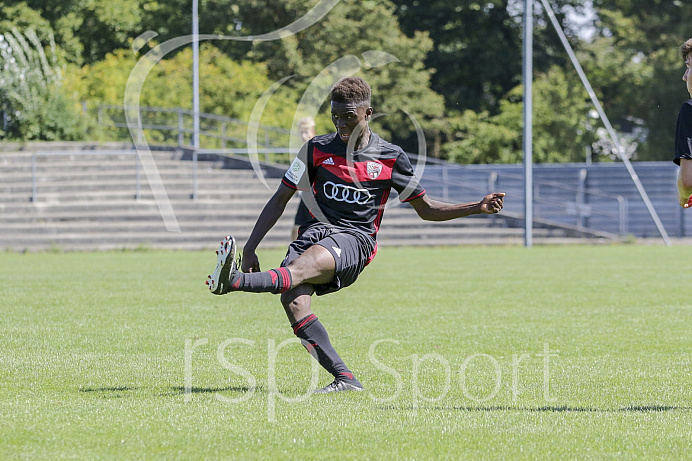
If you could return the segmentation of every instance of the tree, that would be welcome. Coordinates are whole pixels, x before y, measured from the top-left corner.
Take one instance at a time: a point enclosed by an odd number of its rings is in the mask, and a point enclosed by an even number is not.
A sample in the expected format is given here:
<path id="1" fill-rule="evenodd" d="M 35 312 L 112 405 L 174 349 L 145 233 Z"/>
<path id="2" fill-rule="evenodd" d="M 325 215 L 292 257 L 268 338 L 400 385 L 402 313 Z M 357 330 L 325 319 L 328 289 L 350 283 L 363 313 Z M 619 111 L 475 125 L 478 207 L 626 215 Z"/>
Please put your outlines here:
<path id="1" fill-rule="evenodd" d="M 239 62 L 230 59 L 210 44 L 202 44 L 200 51 L 200 111 L 243 120 L 248 120 L 256 102 L 265 90 L 271 85 L 265 65 L 247 61 Z M 117 50 L 93 65 L 86 65 L 72 73 L 66 84 L 76 99 L 90 101 L 92 105 L 122 105 L 128 78 L 139 57 L 133 54 L 131 50 Z M 190 66 L 192 51 L 188 48 L 159 62 L 145 79 L 139 105 L 144 106 L 191 109 L 192 103 L 192 70 Z M 279 92 L 271 99 L 261 122 L 266 125 L 290 128 L 290 120 L 296 105 L 296 95 L 285 89 Z"/>
<path id="2" fill-rule="evenodd" d="M 429 140 L 429 147 L 434 149 L 435 123 L 443 114 L 443 98 L 430 89 L 431 70 L 425 68 L 424 59 L 433 44 L 424 31 L 408 37 L 402 33 L 394 13 L 394 6 L 390 0 L 373 0 L 363 1 L 345 0 L 337 4 L 320 22 L 296 34 L 290 34 L 279 40 L 256 43 L 221 40 L 213 44 L 235 60 L 248 59 L 257 63 L 266 63 L 271 81 L 276 81 L 285 77 L 294 76 L 285 83 L 300 95 L 321 71 L 340 58 L 352 54 L 363 61 L 362 53 L 372 50 L 379 50 L 395 56 L 399 61 L 377 69 L 363 68 L 360 74 L 373 86 L 375 111 L 388 114 L 375 122 L 379 132 L 413 151 L 416 147 L 416 129 L 403 110 L 408 111 L 423 127 Z M 258 35 L 280 29 L 301 17 L 317 3 L 313 0 L 241 0 L 232 5 L 220 0 L 200 1 L 200 33 L 241 36 Z M 163 3 L 156 15 L 149 15 L 144 22 L 148 28 L 165 32 L 156 39 L 164 40 L 176 34 L 188 33 L 191 20 L 188 7 L 183 8 L 180 0 Z M 326 115 L 317 120 L 319 132 L 334 129 Z M 166 10 L 171 14 L 157 14 Z"/>
<path id="3" fill-rule="evenodd" d="M 66 52 L 67 61 L 80 65 L 84 63 L 92 63 L 102 59 L 107 53 L 119 48 L 128 46 L 128 41 L 141 33 L 141 25 L 143 12 L 157 3 L 146 0 L 26 0 L 13 7 L 14 2 L 0 1 L 0 19 L 14 20 L 39 15 L 41 21 L 47 21 L 55 35 L 57 41 Z"/>
<path id="4" fill-rule="evenodd" d="M 283 77 L 294 75 L 284 86 L 297 99 L 319 71 L 343 56 L 353 55 L 362 60 L 362 53 L 369 50 L 380 50 L 394 55 L 400 61 L 379 69 L 363 69 L 361 74 L 368 78 L 374 88 L 376 109 L 388 115 L 376 121 L 383 136 L 393 135 L 395 141 L 414 147 L 416 139 L 414 127 L 402 110 L 406 110 L 431 134 L 435 122 L 442 114 L 442 98 L 429 89 L 430 70 L 424 68 L 423 61 L 432 44 L 424 32 L 410 38 L 401 33 L 390 0 L 372 0 L 364 2 L 344 0 L 317 24 L 301 32 L 271 42 L 257 43 L 218 40 L 213 43 L 236 63 L 246 61 L 266 67 L 269 80 L 250 80 L 254 74 L 250 71 L 248 83 L 267 81 L 267 86 Z M 101 84 L 91 83 L 89 92 L 75 91 L 82 97 L 115 90 L 99 89 L 121 84 L 124 70 L 113 70 L 114 61 L 122 61 L 125 55 L 117 51 L 128 48 L 132 40 L 146 30 L 155 31 L 158 44 L 178 36 L 191 35 L 191 0 L 171 0 L 164 2 L 151 0 L 27 0 L 14 10 L 4 2 L 0 3 L 0 18 L 14 22 L 18 16 L 29 17 L 32 22 L 40 22 L 54 29 L 57 41 L 65 51 L 66 61 L 85 66 L 85 72 L 98 68 L 100 62 L 111 71 L 101 74 Z M 315 5 L 315 0 L 242 0 L 231 5 L 224 0 L 200 0 L 200 34 L 241 35 L 259 34 L 278 29 L 297 19 Z M 279 110 L 281 125 L 290 124 L 291 117 Z M 223 99 L 216 106 L 234 110 L 218 92 L 215 97 Z M 182 47 L 165 57 L 168 61 L 190 47 Z M 325 130 L 331 129 L 328 121 L 318 120 L 318 126 Z M 176 98 L 169 98 L 165 101 L 169 107 Z M 186 92 L 175 93 L 182 98 Z"/>
<path id="5" fill-rule="evenodd" d="M 683 101 L 689 97 L 681 80 L 684 67 L 677 48 L 691 35 L 689 25 L 692 20 L 692 12 L 687 2 L 662 0 L 593 0 L 598 15 L 597 26 L 599 40 L 607 43 L 613 54 L 630 58 L 622 64 L 629 69 L 630 79 L 624 82 L 629 91 L 616 87 L 613 92 L 618 95 L 618 112 L 640 120 L 649 133 L 646 141 L 638 147 L 638 160 L 670 160 L 673 156 L 674 128 L 678 111 Z"/>
<path id="6" fill-rule="evenodd" d="M 500 102 L 511 89 L 521 82 L 522 62 L 522 21 L 523 1 L 496 0 L 480 2 L 476 0 L 459 0 L 452 2 L 441 0 L 395 0 L 397 16 L 405 33 L 411 37 L 417 31 L 427 31 L 435 44 L 425 60 L 426 66 L 435 70 L 431 82 L 432 89 L 444 96 L 447 109 L 497 112 Z M 560 43 L 555 41 L 541 15 L 541 10 L 536 7 L 534 61 L 536 71 L 545 72 L 554 64 L 562 64 L 566 62 Z M 583 6 L 581 0 L 564 1 L 556 11 L 563 21 L 567 10 L 580 10 Z M 568 28 L 568 34 L 575 35 L 574 31 Z"/>
<path id="7" fill-rule="evenodd" d="M 575 74 L 558 66 L 553 66 L 549 71 L 536 77 L 533 88 L 533 128 L 534 132 L 533 159 L 536 163 L 580 162 L 585 160 L 585 147 L 596 141 L 596 132 L 588 116 L 590 105 L 588 95 Z M 468 110 L 462 114 L 449 118 L 451 137 L 449 142 L 444 145 L 443 152 L 449 159 L 461 163 L 520 163 L 523 157 L 522 144 L 523 110 L 523 85 L 517 85 L 500 103 L 500 109 L 495 116 L 485 111 L 479 113 Z"/>
<path id="8" fill-rule="evenodd" d="M 55 45 L 50 34 L 50 47 L 46 50 L 34 30 L 28 28 L 24 34 L 15 29 L 0 35 L 0 55 L 2 59 L 0 69 L 0 112 L 2 112 L 2 122 L 0 126 L 0 137 L 7 139 L 32 140 L 77 140 L 83 136 L 82 121 L 73 102 L 66 97 L 62 87 L 63 66 L 57 55 Z"/>

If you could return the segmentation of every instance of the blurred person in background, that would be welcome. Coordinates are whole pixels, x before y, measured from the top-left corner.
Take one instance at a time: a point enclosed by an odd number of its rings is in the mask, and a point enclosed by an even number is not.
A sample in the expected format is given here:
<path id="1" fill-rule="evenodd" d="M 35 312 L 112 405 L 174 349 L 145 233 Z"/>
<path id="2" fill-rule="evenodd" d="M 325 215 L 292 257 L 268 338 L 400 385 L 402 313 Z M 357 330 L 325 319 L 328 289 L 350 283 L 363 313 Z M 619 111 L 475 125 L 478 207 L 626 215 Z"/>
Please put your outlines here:
<path id="1" fill-rule="evenodd" d="M 294 220 L 294 224 L 291 235 L 291 242 L 297 239 L 300 226 L 312 219 L 312 217 L 307 207 L 302 199 L 302 192 L 299 192 L 299 203 Z M 304 117 L 299 122 L 298 127 L 303 143 L 305 143 L 314 137 L 316 132 L 316 124 L 313 118 L 309 117 Z"/>
<path id="2" fill-rule="evenodd" d="M 692 207 L 692 99 L 689 98 L 682 106 L 679 113 L 676 127 L 674 163 L 680 166 L 677 182 L 677 187 L 679 194 L 679 203 L 684 208 L 688 208 Z M 688 92 L 692 98 L 692 37 L 684 42 L 680 49 L 682 57 L 686 65 L 686 69 L 683 76 Z"/>

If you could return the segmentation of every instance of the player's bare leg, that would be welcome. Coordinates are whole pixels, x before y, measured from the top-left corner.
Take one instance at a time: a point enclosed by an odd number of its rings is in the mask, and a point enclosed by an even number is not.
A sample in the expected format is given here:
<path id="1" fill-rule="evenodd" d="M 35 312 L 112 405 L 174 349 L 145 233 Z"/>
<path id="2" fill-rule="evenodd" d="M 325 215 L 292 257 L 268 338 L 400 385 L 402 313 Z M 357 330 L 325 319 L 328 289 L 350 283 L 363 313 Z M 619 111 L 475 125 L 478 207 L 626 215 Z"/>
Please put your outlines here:
<path id="1" fill-rule="evenodd" d="M 311 297 L 314 291 L 313 284 L 330 283 L 334 279 L 336 266 L 333 255 L 321 245 L 313 245 L 287 266 L 264 272 L 243 273 L 238 269 L 239 265 L 233 258 L 236 252 L 234 239 L 229 236 L 221 242 L 221 246 L 217 253 L 217 268 L 207 282 L 213 294 L 223 294 L 237 290 L 241 291 L 282 293 L 281 301 L 295 334 L 315 359 L 335 378 L 333 382 L 315 393 L 327 393 L 352 390 L 357 391 L 363 390 L 363 386 L 353 375 L 333 347 L 325 328 L 311 310 Z"/>
<path id="2" fill-rule="evenodd" d="M 680 159 L 680 168 L 677 182 L 677 186 L 679 194 L 679 199 L 680 205 L 686 208 L 692 207 L 692 160 L 684 159 Z"/>
<path id="3" fill-rule="evenodd" d="M 305 283 L 295 287 L 281 295 L 281 300 L 295 334 L 299 338 L 306 349 L 320 364 L 326 370 L 334 376 L 334 381 L 326 387 L 314 391 L 318 393 L 327 393 L 343 391 L 363 391 L 363 386 L 354 376 L 337 353 L 330 341 L 326 329 L 311 310 L 311 296 L 314 291 L 312 284 Z"/>
<path id="4" fill-rule="evenodd" d="M 305 283 L 314 284 L 319 284 L 328 283 L 332 281 L 335 275 L 336 264 L 332 255 L 327 249 L 320 245 L 314 245 L 309 248 L 301 255 L 289 264 L 287 267 L 291 274 L 294 287 Z"/>
<path id="5" fill-rule="evenodd" d="M 320 245 L 315 245 L 309 248 L 287 267 L 281 267 L 263 272 L 242 273 L 239 269 L 240 264 L 233 259 L 236 252 L 235 241 L 230 235 L 221 242 L 221 246 L 217 252 L 217 267 L 213 274 L 208 276 L 207 284 L 212 293 L 219 295 L 235 291 L 283 293 L 296 286 L 306 283 L 318 284 L 331 282 L 335 273 L 335 261 L 330 252 Z"/>
<path id="6" fill-rule="evenodd" d="M 311 298 L 314 291 L 312 284 L 308 284 L 307 283 L 298 286 L 281 295 L 281 301 L 287 316 L 292 326 L 300 320 L 313 314 L 311 307 Z"/>

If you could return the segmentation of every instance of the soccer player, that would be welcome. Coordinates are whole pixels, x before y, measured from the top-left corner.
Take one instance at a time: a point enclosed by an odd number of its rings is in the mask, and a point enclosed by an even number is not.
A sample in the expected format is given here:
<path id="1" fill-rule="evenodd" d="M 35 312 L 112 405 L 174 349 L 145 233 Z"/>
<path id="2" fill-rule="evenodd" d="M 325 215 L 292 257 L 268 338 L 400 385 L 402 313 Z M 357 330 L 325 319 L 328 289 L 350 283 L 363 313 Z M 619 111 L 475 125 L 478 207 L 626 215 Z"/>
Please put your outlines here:
<path id="1" fill-rule="evenodd" d="M 447 204 L 429 198 L 415 176 L 410 161 L 401 148 L 384 140 L 370 130 L 369 121 L 373 113 L 370 87 L 362 78 L 348 77 L 338 81 L 331 90 L 331 116 L 336 132 L 315 137 L 305 144 L 283 178 L 281 184 L 262 210 L 245 246 L 241 266 L 235 261 L 236 243 L 232 236 L 226 237 L 217 253 L 217 267 L 207 282 L 212 293 L 219 295 L 235 291 L 281 293 L 281 301 L 295 334 L 322 367 L 334 376 L 334 381 L 315 393 L 364 390 L 362 385 L 340 357 L 330 342 L 326 329 L 311 310 L 311 296 L 331 293 L 351 285 L 374 257 L 377 250 L 376 236 L 391 188 L 396 190 L 401 201 L 409 203 L 423 220 L 444 221 L 479 213 L 494 214 L 502 210 L 504 193 L 491 193 L 478 202 Z M 301 226 L 298 238 L 290 244 L 285 258 L 279 268 L 261 272 L 256 250 L 263 238 L 281 216 L 289 200 L 298 189 L 302 189 L 313 219 Z"/>
<path id="2" fill-rule="evenodd" d="M 677 186 L 679 194 L 679 203 L 684 208 L 690 208 L 692 205 L 692 99 L 689 98 L 683 105 L 679 112 L 676 129 L 675 146 L 675 157 L 673 161 L 680 166 L 677 182 Z M 683 76 L 688 92 L 692 98 L 692 37 L 681 46 L 681 54 L 686 66 L 685 72 Z"/>

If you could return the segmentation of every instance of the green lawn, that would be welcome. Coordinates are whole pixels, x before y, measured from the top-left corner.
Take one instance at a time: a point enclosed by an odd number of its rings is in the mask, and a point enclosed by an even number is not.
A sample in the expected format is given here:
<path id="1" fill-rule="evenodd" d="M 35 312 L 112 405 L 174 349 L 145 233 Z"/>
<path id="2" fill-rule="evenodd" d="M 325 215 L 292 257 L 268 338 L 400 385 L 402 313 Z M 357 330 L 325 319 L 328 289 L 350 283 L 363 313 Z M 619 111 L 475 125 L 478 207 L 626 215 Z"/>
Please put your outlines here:
<path id="1" fill-rule="evenodd" d="M 218 298 L 209 294 L 203 282 L 215 264 L 214 247 L 208 252 L 0 253 L 1 340 L 0 357 L 0 458 L 147 459 L 600 459 L 605 457 L 682 459 L 692 454 L 692 304 L 690 274 L 692 247 L 620 246 L 383 248 L 354 287 L 314 300 L 314 310 L 330 333 L 333 344 L 366 387 L 367 392 L 310 396 L 313 361 L 294 337 L 276 295 L 236 293 Z M 284 254 L 278 250 L 260 253 L 265 270 L 277 265 Z M 320 369 L 316 386 L 330 383 L 330 375 Z"/>

